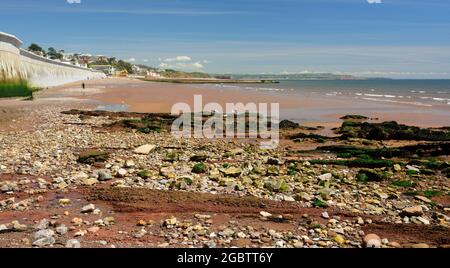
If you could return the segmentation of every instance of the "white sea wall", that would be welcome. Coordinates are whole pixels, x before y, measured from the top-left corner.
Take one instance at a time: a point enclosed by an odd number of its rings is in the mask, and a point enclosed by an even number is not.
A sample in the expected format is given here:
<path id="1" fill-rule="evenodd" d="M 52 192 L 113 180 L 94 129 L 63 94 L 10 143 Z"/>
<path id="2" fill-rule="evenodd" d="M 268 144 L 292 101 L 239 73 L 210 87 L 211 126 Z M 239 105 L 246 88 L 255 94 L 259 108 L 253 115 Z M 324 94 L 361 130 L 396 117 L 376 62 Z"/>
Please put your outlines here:
<path id="1" fill-rule="evenodd" d="M 92 79 L 104 78 L 105 74 L 88 69 L 47 59 L 29 52 L 20 48 L 22 42 L 14 36 L 0 32 L 0 80 L 16 80 L 21 79 L 27 81 L 31 86 L 40 87 L 50 87 L 83 80 Z"/>

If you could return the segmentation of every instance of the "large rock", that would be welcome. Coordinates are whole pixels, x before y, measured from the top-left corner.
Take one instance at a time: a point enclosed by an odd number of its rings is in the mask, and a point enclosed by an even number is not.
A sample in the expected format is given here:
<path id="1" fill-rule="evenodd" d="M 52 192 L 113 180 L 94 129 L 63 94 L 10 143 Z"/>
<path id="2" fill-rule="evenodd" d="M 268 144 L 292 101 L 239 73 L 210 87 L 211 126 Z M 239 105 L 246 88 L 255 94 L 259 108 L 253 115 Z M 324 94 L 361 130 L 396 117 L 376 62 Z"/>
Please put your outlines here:
<path id="1" fill-rule="evenodd" d="M 382 243 L 381 244 L 381 240 L 379 236 L 375 234 L 369 234 L 364 237 L 364 246 L 367 248 L 380 248 Z"/>
<path id="2" fill-rule="evenodd" d="M 228 168 L 223 168 L 219 170 L 226 176 L 229 177 L 239 177 L 241 175 L 242 171 L 242 169 L 235 167 L 230 167 Z"/>
<path id="3" fill-rule="evenodd" d="M 146 144 L 144 145 L 143 145 L 139 147 L 134 150 L 134 153 L 139 154 L 147 155 L 148 154 L 157 147 L 155 146 L 157 145 Z"/>
<path id="4" fill-rule="evenodd" d="M 420 216 L 424 214 L 423 210 L 421 206 L 415 206 L 411 207 L 408 207 L 403 209 L 402 211 L 402 215 L 405 216 L 411 217 L 412 216 Z"/>

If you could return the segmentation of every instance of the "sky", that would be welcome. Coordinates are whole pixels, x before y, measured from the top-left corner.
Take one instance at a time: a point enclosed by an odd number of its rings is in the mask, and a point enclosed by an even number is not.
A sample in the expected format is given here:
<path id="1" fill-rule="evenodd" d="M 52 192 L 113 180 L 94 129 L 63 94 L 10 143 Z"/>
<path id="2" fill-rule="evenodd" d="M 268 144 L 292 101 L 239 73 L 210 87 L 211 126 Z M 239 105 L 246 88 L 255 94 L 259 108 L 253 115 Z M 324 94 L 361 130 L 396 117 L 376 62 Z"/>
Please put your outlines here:
<path id="1" fill-rule="evenodd" d="M 53 47 L 70 52 L 77 52 L 113 56 L 139 64 L 190 71 L 203 71 L 211 73 L 277 73 L 333 72 L 372 77 L 415 78 L 450 78 L 450 0 L 225 0 L 14 0 L 0 0 L 0 31 L 13 34 L 24 41 L 24 47 L 36 43 L 46 48 Z"/>

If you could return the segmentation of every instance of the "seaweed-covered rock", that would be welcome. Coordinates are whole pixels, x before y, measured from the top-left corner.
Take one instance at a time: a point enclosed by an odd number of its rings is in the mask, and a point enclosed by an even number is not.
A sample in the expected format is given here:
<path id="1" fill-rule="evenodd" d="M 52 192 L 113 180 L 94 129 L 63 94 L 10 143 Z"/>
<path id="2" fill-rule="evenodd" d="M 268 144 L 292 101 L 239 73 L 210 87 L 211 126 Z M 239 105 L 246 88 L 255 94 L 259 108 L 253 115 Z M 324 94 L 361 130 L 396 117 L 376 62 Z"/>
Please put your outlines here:
<path id="1" fill-rule="evenodd" d="M 371 140 L 412 140 L 435 141 L 450 141 L 450 131 L 446 129 L 427 129 L 399 124 L 394 121 L 390 121 L 381 123 L 355 122 L 351 122 L 345 121 L 337 132 L 342 134 L 342 138 L 353 137 L 363 138 Z"/>
<path id="2" fill-rule="evenodd" d="M 299 124 L 296 123 L 288 120 L 282 120 L 279 124 L 279 128 L 282 129 L 294 129 L 299 127 Z"/>
<path id="3" fill-rule="evenodd" d="M 94 150 L 87 150 L 89 151 L 85 151 L 80 154 L 78 159 L 77 162 L 85 164 L 93 164 L 99 162 L 104 162 L 108 159 L 109 155 L 107 152 L 100 151 Z"/>

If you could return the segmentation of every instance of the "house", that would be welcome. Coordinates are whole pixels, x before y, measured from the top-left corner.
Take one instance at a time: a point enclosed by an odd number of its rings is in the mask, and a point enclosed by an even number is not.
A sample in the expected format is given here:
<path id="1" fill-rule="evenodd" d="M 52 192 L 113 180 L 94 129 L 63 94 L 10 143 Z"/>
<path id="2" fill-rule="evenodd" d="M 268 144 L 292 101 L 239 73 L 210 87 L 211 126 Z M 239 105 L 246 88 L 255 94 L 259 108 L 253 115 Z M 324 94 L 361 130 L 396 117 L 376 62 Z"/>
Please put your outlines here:
<path id="1" fill-rule="evenodd" d="M 91 65 L 90 68 L 97 71 L 100 71 L 106 74 L 107 75 L 111 76 L 115 74 L 116 73 L 116 69 L 113 66 L 109 65 Z"/>

